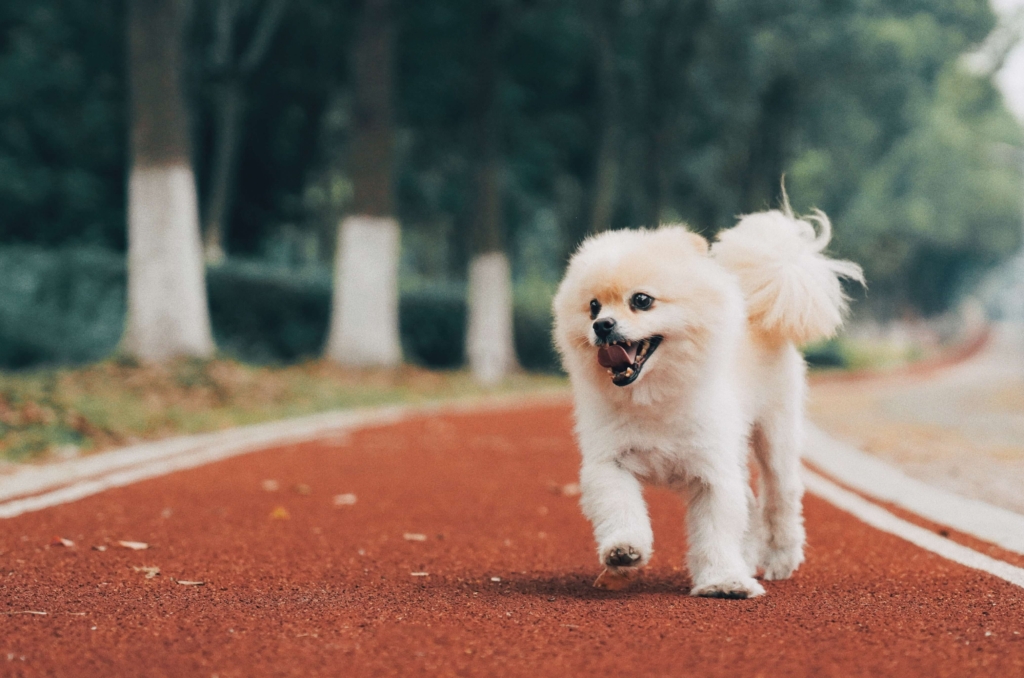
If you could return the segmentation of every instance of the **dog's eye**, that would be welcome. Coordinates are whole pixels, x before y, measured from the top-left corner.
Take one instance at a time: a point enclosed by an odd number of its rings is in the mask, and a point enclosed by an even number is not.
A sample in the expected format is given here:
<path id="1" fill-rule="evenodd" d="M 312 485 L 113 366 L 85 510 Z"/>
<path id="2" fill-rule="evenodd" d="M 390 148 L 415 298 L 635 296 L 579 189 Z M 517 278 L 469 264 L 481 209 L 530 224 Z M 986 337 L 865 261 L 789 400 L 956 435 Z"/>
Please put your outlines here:
<path id="1" fill-rule="evenodd" d="M 637 293 L 632 296 L 630 301 L 631 305 L 634 310 L 646 310 L 650 309 L 654 301 L 652 297 L 643 293 Z"/>
<path id="2" fill-rule="evenodd" d="M 590 311 L 591 319 L 596 319 L 601 309 L 601 305 L 599 301 L 595 299 L 590 301 Z"/>

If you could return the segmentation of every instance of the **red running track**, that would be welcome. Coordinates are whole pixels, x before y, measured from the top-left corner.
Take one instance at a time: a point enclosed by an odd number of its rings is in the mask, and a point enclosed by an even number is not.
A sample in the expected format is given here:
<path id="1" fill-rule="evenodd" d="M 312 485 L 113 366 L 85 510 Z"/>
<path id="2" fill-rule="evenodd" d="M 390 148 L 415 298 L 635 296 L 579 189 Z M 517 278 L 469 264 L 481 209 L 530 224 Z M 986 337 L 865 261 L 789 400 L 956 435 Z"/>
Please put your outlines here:
<path id="1" fill-rule="evenodd" d="M 568 677 L 587 674 L 641 676 L 1024 676 L 1024 589 L 954 563 L 866 526 L 814 496 L 807 497 L 808 560 L 792 580 L 766 583 L 767 596 L 747 602 L 688 598 L 682 508 L 674 496 L 657 490 L 649 494 L 658 550 L 645 576 L 628 592 L 602 592 L 590 587 L 599 570 L 589 528 L 573 498 L 555 490 L 574 481 L 578 463 L 568 407 L 538 406 L 503 412 L 424 417 L 335 439 L 272 449 L 110 491 L 83 500 L 0 522 L 0 676 L 305 676 L 516 675 Z M 119 540 L 147 541 L 152 548 L 137 552 L 116 545 Z M 356 504 L 336 507 L 331 499 L 342 492 L 357 495 Z M 75 541 L 74 547 L 49 545 L 54 535 Z M 279 491 L 265 491 L 263 480 L 277 480 Z M 143 567 L 157 567 L 161 574 L 147 580 Z M 174 580 L 204 581 L 202 586 L 181 585 Z"/>

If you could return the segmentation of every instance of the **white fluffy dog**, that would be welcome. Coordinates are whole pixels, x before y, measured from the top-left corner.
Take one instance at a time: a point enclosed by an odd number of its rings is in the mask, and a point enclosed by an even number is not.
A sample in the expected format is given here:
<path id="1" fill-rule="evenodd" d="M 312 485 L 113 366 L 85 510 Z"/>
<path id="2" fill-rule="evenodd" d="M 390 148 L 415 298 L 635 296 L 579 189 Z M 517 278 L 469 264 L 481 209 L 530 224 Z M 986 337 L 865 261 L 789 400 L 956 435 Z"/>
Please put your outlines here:
<path id="1" fill-rule="evenodd" d="M 593 525 L 601 564 L 616 575 L 647 564 L 652 554 L 653 536 L 641 483 L 666 485 L 686 496 L 691 595 L 746 599 L 765 593 L 753 576 L 760 570 L 765 580 L 787 579 L 803 561 L 802 485 L 799 474 L 806 367 L 797 345 L 835 334 L 848 304 L 840 283 L 841 276 L 863 282 L 860 266 L 821 254 L 831 237 L 829 221 L 820 211 L 808 219 L 795 218 L 787 202 L 783 209 L 745 216 L 713 245 L 681 226 L 606 232 L 586 240 L 574 254 L 553 303 L 556 343 L 573 386 L 578 441 L 582 452 L 581 507 Z M 758 497 L 751 492 L 747 462 L 750 448 L 759 470 Z"/>

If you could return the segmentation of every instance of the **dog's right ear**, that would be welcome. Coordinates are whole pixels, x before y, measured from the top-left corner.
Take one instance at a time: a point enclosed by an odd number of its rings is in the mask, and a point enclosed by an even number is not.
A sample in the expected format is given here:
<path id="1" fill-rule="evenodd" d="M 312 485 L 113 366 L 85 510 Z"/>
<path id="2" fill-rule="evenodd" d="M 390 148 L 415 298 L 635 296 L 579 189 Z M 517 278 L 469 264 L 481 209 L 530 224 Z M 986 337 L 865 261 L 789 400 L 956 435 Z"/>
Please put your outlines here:
<path id="1" fill-rule="evenodd" d="M 704 237 L 699 234 L 688 231 L 685 233 L 690 242 L 700 255 L 707 255 L 709 251 L 709 243 Z"/>

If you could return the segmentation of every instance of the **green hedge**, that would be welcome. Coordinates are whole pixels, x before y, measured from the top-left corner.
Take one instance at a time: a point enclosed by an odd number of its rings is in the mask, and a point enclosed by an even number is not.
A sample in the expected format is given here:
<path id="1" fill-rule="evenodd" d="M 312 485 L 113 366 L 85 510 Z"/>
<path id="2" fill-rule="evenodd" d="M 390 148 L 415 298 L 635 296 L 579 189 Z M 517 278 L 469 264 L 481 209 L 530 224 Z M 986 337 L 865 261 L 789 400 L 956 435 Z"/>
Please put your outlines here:
<path id="1" fill-rule="evenodd" d="M 0 368 L 17 369 L 49 364 L 72 364 L 100 360 L 115 351 L 123 328 L 125 309 L 125 264 L 122 256 L 103 250 L 70 249 L 55 251 L 24 247 L 0 247 Z M 215 339 L 222 352 L 252 362 L 291 362 L 319 355 L 326 336 L 332 284 L 328 273 L 301 274 L 252 263 L 230 262 L 207 272 L 208 297 Z M 430 367 L 453 368 L 463 364 L 466 306 L 464 287 L 452 286 L 403 291 L 400 303 L 400 331 L 407 360 Z M 550 337 L 551 318 L 546 300 L 532 294 L 515 306 L 515 337 L 522 366 L 532 370 L 554 371 L 559 368 Z"/>

